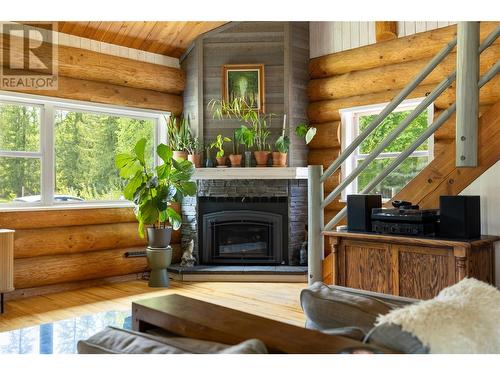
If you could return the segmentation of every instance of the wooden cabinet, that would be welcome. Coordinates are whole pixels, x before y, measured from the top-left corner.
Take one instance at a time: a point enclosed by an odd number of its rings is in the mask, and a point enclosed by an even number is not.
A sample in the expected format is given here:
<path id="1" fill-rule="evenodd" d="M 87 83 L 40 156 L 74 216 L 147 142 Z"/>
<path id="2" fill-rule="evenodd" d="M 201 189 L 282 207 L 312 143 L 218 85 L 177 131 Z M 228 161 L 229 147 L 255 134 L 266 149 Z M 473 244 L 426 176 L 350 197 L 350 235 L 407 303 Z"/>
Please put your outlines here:
<path id="1" fill-rule="evenodd" d="M 479 239 L 471 241 L 358 233 L 346 232 L 325 232 L 325 256 L 323 264 L 323 278 L 325 283 L 402 296 L 423 299 L 433 298 L 440 290 L 459 281 L 465 277 L 471 277 L 494 284 L 494 250 L 493 245 L 500 237 L 492 236 L 483 236 Z"/>

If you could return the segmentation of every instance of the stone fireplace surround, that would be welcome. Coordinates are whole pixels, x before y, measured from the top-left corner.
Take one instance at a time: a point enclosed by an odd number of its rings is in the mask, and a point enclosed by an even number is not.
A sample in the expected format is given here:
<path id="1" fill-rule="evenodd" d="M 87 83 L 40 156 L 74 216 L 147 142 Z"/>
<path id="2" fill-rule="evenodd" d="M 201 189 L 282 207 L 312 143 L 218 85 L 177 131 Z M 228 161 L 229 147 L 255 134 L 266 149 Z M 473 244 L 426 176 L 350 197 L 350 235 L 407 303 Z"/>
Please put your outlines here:
<path id="1" fill-rule="evenodd" d="M 286 229 L 288 237 L 288 245 L 283 254 L 283 264 L 293 266 L 299 265 L 300 249 L 305 237 L 305 229 L 307 221 L 307 179 L 264 179 L 249 178 L 245 179 L 197 179 L 198 191 L 196 197 L 186 197 L 181 205 L 183 221 L 181 236 L 183 250 L 192 238 L 194 242 L 194 256 L 200 265 L 200 253 L 198 245 L 198 230 L 202 228 L 198 221 L 198 207 L 199 197 L 265 197 L 269 198 L 286 197 L 288 208 L 288 224 Z"/>

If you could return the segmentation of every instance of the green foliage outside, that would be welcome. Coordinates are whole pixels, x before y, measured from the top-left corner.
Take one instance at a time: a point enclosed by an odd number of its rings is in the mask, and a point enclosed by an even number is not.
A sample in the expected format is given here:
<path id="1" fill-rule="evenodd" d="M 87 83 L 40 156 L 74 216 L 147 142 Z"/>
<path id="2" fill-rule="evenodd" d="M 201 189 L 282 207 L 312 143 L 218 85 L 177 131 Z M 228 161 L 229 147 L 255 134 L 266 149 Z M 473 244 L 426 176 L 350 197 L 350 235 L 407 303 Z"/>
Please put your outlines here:
<path id="1" fill-rule="evenodd" d="M 55 146 L 55 194 L 65 194 L 79 197 L 88 200 L 112 200 L 121 198 L 125 182 L 119 176 L 113 160 L 117 154 L 130 151 L 141 137 L 148 139 L 145 152 L 147 165 L 153 165 L 154 121 L 80 112 L 72 112 L 57 110 L 55 116 L 54 142 Z M 9 151 L 38 151 L 40 146 L 40 110 L 35 107 L 16 105 L 0 105 L 0 150 Z M 40 194 L 40 178 L 41 166 L 39 158 L 14 158 L 0 157 L 0 203 L 8 202 L 17 197 Z"/>
<path id="2" fill-rule="evenodd" d="M 0 150 L 5 151 L 19 151 L 38 152 L 40 147 L 40 116 L 41 112 L 38 107 L 22 106 L 21 105 L 0 105 Z M 35 158 L 22 158 L 0 157 L 0 203 L 7 202 L 21 195 L 36 195 L 40 194 L 40 160 Z"/>
<path id="3" fill-rule="evenodd" d="M 124 182 L 119 176 L 114 164 L 115 155 L 131 150 L 140 138 L 148 138 L 146 149 L 146 161 L 147 165 L 153 165 L 153 156 L 154 122 L 150 120 L 142 120 L 112 116 L 75 112 L 56 111 L 55 134 L 56 194 L 64 194 L 75 195 L 86 200 L 112 200 L 121 198 Z"/>
<path id="4" fill-rule="evenodd" d="M 383 198 L 390 198 L 399 191 L 423 169 L 428 164 L 428 157 L 409 157 L 374 189 L 373 188 L 372 193 L 382 194 Z M 404 111 L 391 113 L 377 128 L 359 147 L 359 154 L 368 154 L 376 148 L 388 134 L 398 126 L 411 111 Z M 425 111 L 410 124 L 408 128 L 393 141 L 383 152 L 403 152 L 427 127 L 427 112 Z M 368 166 L 358 177 L 358 192 L 360 192 L 384 169 L 395 159 L 392 158 L 379 158 L 371 162 Z M 376 115 L 364 116 L 359 118 L 359 129 L 360 133 L 375 119 Z M 428 150 L 429 145 L 428 141 L 419 146 L 416 151 L 423 151 Z M 363 161 L 358 160 L 358 165 Z"/>

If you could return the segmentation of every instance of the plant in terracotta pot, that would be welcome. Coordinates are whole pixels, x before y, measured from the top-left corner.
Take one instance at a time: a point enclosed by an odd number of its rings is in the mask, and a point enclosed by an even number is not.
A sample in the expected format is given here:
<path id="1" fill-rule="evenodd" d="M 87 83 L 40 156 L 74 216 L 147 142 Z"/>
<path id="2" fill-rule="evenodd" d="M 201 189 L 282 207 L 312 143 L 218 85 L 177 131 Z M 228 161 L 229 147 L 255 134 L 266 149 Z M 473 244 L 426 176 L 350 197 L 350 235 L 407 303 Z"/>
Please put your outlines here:
<path id="1" fill-rule="evenodd" d="M 270 136 L 270 132 L 268 129 L 268 121 L 270 122 L 273 114 L 267 115 L 261 115 L 254 110 L 255 116 L 250 117 L 252 118 L 252 131 L 254 134 L 254 140 L 257 150 L 254 151 L 254 156 L 256 160 L 257 167 L 267 167 L 268 161 L 270 154 L 270 147 L 267 142 L 268 137 Z"/>
<path id="2" fill-rule="evenodd" d="M 186 147 L 189 142 L 191 135 L 188 122 L 186 118 L 182 117 L 178 118 L 172 115 L 168 118 L 167 125 L 168 145 L 173 152 L 173 156 L 175 160 L 187 160 L 188 153 Z"/>
<path id="3" fill-rule="evenodd" d="M 277 151 L 272 152 L 273 163 L 273 167 L 286 167 L 287 163 L 287 156 L 290 144 L 290 140 L 288 136 L 283 134 L 275 141 L 275 146 Z"/>
<path id="4" fill-rule="evenodd" d="M 214 147 L 217 151 L 216 156 L 217 163 L 217 167 L 226 167 L 226 158 L 224 155 L 225 153 L 223 148 L 224 142 L 231 142 L 231 139 L 227 137 L 223 137 L 220 133 L 216 138 L 214 142 L 212 142 L 210 146 L 213 150 Z"/>
<path id="5" fill-rule="evenodd" d="M 283 123 L 282 132 L 281 136 L 277 139 L 275 143 L 275 147 L 276 151 L 272 152 L 273 167 L 286 167 L 287 163 L 287 155 L 289 150 L 290 142 L 290 138 L 285 134 L 286 128 L 286 115 L 284 115 Z"/>
<path id="6" fill-rule="evenodd" d="M 169 245 L 172 231 L 180 228 L 182 221 L 181 217 L 171 206 L 172 202 L 181 202 L 184 196 L 195 196 L 197 188 L 196 183 L 190 180 L 194 172 L 194 167 L 192 163 L 186 160 L 176 161 L 173 156 L 173 150 L 165 144 L 159 144 L 156 151 L 163 164 L 155 167 L 148 165 L 145 160 L 145 151 L 146 139 L 144 138 L 137 142 L 132 153 L 118 154 L 115 159 L 115 164 L 119 171 L 119 176 L 127 181 L 123 194 L 126 199 L 132 201 L 135 205 L 134 211 L 139 223 L 139 234 L 143 239 L 145 227 L 147 229 L 149 246 L 153 248 L 164 248 Z"/>
<path id="7" fill-rule="evenodd" d="M 238 103 L 239 105 L 238 112 L 241 117 L 241 120 L 248 124 L 253 135 L 253 141 L 256 148 L 254 152 L 254 156 L 258 167 L 266 167 L 267 165 L 270 154 L 270 147 L 267 141 L 270 135 L 269 129 L 271 126 L 272 119 L 275 115 L 272 113 L 266 114 L 256 109 L 251 103 L 249 104 L 242 100 Z"/>
<path id="8" fill-rule="evenodd" d="M 191 162 L 192 162 L 196 169 L 201 167 L 201 152 L 202 148 L 199 142 L 198 137 L 192 136 L 191 136 L 186 146 L 187 154 L 188 152 L 187 159 Z"/>
<path id="9" fill-rule="evenodd" d="M 241 128 L 234 130 L 233 135 L 233 153 L 229 155 L 230 163 L 231 163 L 231 167 L 241 167 L 241 163 L 243 155 L 240 152 L 240 145 L 244 144 L 243 134 Z"/>

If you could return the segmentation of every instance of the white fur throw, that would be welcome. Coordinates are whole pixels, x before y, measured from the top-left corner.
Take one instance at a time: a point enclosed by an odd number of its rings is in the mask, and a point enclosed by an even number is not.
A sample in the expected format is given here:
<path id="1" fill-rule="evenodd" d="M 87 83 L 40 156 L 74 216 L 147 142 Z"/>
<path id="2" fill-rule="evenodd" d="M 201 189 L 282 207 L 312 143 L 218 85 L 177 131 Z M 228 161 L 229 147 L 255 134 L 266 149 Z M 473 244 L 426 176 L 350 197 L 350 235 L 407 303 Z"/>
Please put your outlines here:
<path id="1" fill-rule="evenodd" d="M 500 290 L 483 282 L 470 278 L 444 289 L 433 299 L 421 302 L 394 310 L 383 316 L 379 316 L 376 324 L 389 323 L 400 325 L 404 331 L 410 332 L 429 348 L 431 353 L 500 353 Z"/>

